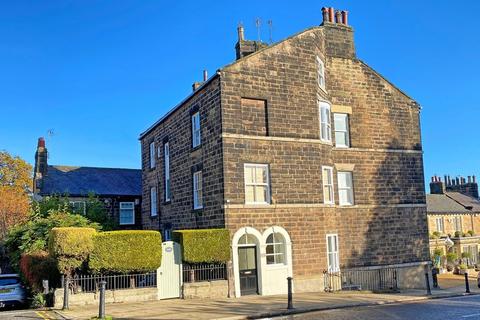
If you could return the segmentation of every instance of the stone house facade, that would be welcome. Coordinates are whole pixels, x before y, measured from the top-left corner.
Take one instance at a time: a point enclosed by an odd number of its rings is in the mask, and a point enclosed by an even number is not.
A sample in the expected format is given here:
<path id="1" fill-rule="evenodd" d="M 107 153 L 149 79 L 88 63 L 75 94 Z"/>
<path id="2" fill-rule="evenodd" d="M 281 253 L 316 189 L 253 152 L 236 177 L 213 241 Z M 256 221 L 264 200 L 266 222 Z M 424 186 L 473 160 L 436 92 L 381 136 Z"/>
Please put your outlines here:
<path id="1" fill-rule="evenodd" d="M 461 177 L 452 180 L 449 176 L 445 176 L 443 182 L 441 177 L 433 176 L 430 185 L 430 194 L 427 195 L 427 204 L 428 226 L 430 238 L 430 253 L 433 256 L 436 249 L 440 249 L 445 255 L 448 252 L 455 252 L 460 257 L 462 253 L 467 252 L 471 255 L 468 262 L 471 266 L 480 262 L 480 254 L 479 250 L 480 240 L 480 200 L 476 197 L 470 195 L 478 195 L 478 187 L 475 176 L 468 177 L 468 180 Z"/>
<path id="2" fill-rule="evenodd" d="M 109 217 L 114 220 L 119 229 L 141 229 L 141 170 L 136 169 L 104 168 L 78 166 L 48 165 L 48 151 L 46 147 L 44 138 L 39 138 L 35 158 L 33 191 L 36 198 L 55 195 L 62 196 L 67 196 L 74 212 L 80 214 L 85 214 L 88 209 L 88 198 L 91 193 L 102 202 Z"/>
<path id="3" fill-rule="evenodd" d="M 252 293 L 265 294 L 285 293 L 286 277 L 293 276 L 295 292 L 324 289 L 324 271 L 335 272 L 344 268 L 383 268 L 394 266 L 400 268 L 399 280 L 402 287 L 423 287 L 424 269 L 429 260 L 426 211 L 418 104 L 356 56 L 352 28 L 348 25 L 346 12 L 335 12 L 324 8 L 324 22 L 272 45 L 244 39 L 243 27 L 238 27 L 237 60 L 219 70 L 202 84 L 194 86 L 194 92 L 141 134 L 143 197 L 142 211 L 144 228 L 162 230 L 167 239 L 171 229 L 206 228 L 226 228 L 230 230 L 236 296 Z"/>

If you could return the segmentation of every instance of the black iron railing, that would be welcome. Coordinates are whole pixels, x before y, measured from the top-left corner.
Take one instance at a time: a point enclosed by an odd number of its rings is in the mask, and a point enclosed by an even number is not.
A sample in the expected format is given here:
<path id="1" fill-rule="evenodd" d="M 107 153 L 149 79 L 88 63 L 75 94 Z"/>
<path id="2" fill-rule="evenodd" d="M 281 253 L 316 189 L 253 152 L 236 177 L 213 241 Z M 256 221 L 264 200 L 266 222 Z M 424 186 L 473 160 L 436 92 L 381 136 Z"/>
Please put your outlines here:
<path id="1" fill-rule="evenodd" d="M 141 288 L 157 287 L 157 271 L 149 273 L 137 274 L 104 275 L 76 275 L 68 279 L 70 292 L 74 294 L 86 292 L 96 292 L 99 290 L 101 281 L 106 281 L 106 290 L 119 290 Z"/>
<path id="2" fill-rule="evenodd" d="M 379 268 L 377 269 L 346 269 L 336 272 L 330 272 L 324 271 L 324 281 L 325 291 L 329 292 L 343 290 L 364 290 L 376 292 L 398 291 L 397 268 Z"/>
<path id="3" fill-rule="evenodd" d="M 227 271 L 226 264 L 222 263 L 214 263 L 210 264 L 204 263 L 198 264 L 182 264 L 183 272 L 183 282 L 187 283 L 207 281 L 218 280 L 227 280 Z"/>

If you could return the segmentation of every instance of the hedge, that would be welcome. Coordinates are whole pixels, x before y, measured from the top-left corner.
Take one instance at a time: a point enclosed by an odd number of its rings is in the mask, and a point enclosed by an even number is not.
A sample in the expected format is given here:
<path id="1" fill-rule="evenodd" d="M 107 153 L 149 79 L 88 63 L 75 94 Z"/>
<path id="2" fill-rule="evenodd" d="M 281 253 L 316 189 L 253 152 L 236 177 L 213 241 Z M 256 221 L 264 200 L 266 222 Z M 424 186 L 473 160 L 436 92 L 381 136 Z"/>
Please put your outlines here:
<path id="1" fill-rule="evenodd" d="M 59 271 L 65 274 L 69 274 L 78 268 L 82 266 L 83 262 L 87 259 L 90 253 L 93 249 L 93 237 L 96 232 L 96 230 L 92 228 L 72 227 L 62 227 L 58 228 L 54 228 L 50 231 L 49 248 L 51 256 L 57 259 Z"/>
<path id="2" fill-rule="evenodd" d="M 93 238 L 94 248 L 90 255 L 88 265 L 91 270 L 95 272 L 115 272 L 124 273 L 134 271 L 142 272 L 155 270 L 161 266 L 162 243 L 161 235 L 158 231 L 128 230 L 124 231 L 117 231 L 103 232 L 95 234 Z"/>
<path id="3" fill-rule="evenodd" d="M 173 232 L 173 240 L 181 244 L 182 250 L 182 258 L 184 262 L 193 263 L 226 262 L 230 260 L 230 237 L 228 229 L 197 229 L 195 230 L 179 230 Z"/>

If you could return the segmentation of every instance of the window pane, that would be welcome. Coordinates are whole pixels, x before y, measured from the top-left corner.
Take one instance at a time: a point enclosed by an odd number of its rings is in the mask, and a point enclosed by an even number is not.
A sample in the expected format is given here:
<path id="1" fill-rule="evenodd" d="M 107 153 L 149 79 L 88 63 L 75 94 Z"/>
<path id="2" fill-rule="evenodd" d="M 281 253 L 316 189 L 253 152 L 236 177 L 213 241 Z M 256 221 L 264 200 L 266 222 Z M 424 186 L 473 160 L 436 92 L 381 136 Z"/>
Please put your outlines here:
<path id="1" fill-rule="evenodd" d="M 266 248 L 266 254 L 273 254 L 274 252 L 274 246 L 272 245 L 267 245 Z"/>
<path id="2" fill-rule="evenodd" d="M 257 202 L 262 203 L 267 202 L 267 193 L 266 195 L 267 190 L 266 187 L 262 186 L 256 186 L 255 189 L 255 202 Z"/>
<path id="3" fill-rule="evenodd" d="M 347 134 L 344 132 L 340 132 L 336 131 L 335 134 L 335 142 L 337 146 L 348 146 L 347 141 Z"/>
<path id="4" fill-rule="evenodd" d="M 253 186 L 246 186 L 246 191 L 245 195 L 246 199 L 246 202 L 255 202 L 255 197 L 254 195 L 255 191 L 255 187 Z"/>
<path id="5" fill-rule="evenodd" d="M 274 256 L 267 256 L 266 258 L 267 264 L 273 264 L 275 263 L 275 259 Z"/>
<path id="6" fill-rule="evenodd" d="M 344 172 L 338 172 L 338 187 L 341 188 L 345 188 L 349 187 L 348 180 L 348 173 Z"/>
<path id="7" fill-rule="evenodd" d="M 245 169 L 245 181 L 248 183 L 253 183 L 254 181 L 254 168 L 250 166 L 245 166 L 244 171 Z"/>

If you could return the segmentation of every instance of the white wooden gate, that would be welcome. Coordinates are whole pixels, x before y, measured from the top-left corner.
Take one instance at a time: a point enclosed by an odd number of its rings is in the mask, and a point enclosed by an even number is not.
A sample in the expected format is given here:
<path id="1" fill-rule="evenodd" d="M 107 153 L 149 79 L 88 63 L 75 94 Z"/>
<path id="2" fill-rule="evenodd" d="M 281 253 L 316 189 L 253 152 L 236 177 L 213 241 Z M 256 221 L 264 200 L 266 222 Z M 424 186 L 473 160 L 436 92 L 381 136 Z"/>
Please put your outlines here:
<path id="1" fill-rule="evenodd" d="M 160 299 L 178 298 L 181 296 L 182 276 L 181 254 L 180 245 L 177 243 L 172 241 L 162 242 L 162 262 L 160 267 L 157 272 L 157 278 L 158 294 Z"/>

